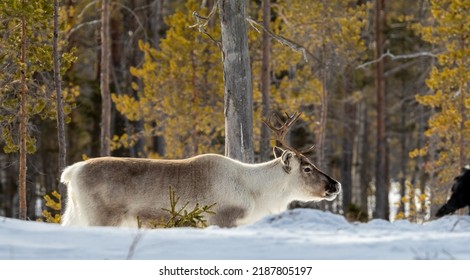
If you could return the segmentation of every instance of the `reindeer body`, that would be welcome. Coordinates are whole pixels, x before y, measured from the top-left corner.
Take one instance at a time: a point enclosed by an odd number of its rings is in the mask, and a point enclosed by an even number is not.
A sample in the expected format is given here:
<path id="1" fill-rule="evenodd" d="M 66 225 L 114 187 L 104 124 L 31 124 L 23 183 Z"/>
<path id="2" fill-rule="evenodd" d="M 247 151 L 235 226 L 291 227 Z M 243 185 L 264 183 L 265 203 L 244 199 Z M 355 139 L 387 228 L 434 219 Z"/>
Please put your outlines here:
<path id="1" fill-rule="evenodd" d="M 61 181 L 68 185 L 68 198 L 66 210 L 62 219 L 62 225 L 107 226 L 137 225 L 137 217 L 149 221 L 158 221 L 167 214 L 160 209 L 169 207 L 169 187 L 171 186 L 181 203 L 189 202 L 188 209 L 192 209 L 196 203 L 203 205 L 216 204 L 214 210 L 217 214 L 207 216 L 208 224 L 230 227 L 254 222 L 268 214 L 278 213 L 286 209 L 289 202 L 293 200 L 333 200 L 340 191 L 341 185 L 319 170 L 305 158 L 290 151 L 284 151 L 283 156 L 262 164 L 245 164 L 220 155 L 207 154 L 181 160 L 159 160 L 128 158 L 103 157 L 80 162 L 66 168 L 62 174 Z"/>
<path id="2" fill-rule="evenodd" d="M 468 166 L 467 166 L 462 169 L 462 173 L 454 179 L 454 183 L 451 189 L 451 195 L 447 202 L 436 212 L 436 217 L 441 217 L 445 215 L 453 214 L 456 211 L 467 206 L 470 207 L 470 170 Z"/>

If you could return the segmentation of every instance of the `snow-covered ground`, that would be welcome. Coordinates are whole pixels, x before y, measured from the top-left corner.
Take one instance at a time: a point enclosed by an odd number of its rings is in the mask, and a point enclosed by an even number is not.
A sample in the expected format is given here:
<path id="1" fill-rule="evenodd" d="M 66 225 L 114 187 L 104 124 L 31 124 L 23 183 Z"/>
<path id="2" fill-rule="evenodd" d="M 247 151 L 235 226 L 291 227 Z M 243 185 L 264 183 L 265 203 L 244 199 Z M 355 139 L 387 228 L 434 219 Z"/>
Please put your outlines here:
<path id="1" fill-rule="evenodd" d="M 91 228 L 65 227 L 57 225 L 35 222 L 27 222 L 0 217 L 0 259 L 7 260 L 71 260 L 119 260 L 132 259 L 155 260 L 223 260 L 230 259 L 241 260 L 245 259 L 258 260 L 274 259 L 299 260 L 348 260 L 352 259 L 369 260 L 456 259 L 470 260 L 470 216 L 449 216 L 420 225 L 402 221 L 389 222 L 381 220 L 373 220 L 367 223 L 349 223 L 342 216 L 311 209 L 295 209 L 278 215 L 270 216 L 252 225 L 229 229 L 214 227 L 199 229 L 182 228 L 177 229 L 141 230 L 126 228 L 95 227 Z"/>

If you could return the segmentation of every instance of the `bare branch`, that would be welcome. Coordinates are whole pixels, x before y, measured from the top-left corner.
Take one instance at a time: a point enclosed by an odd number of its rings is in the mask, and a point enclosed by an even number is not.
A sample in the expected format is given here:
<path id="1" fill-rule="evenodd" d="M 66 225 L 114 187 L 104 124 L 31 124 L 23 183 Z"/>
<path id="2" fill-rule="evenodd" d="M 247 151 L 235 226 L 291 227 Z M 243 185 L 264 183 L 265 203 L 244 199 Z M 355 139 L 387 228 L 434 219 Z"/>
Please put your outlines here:
<path id="1" fill-rule="evenodd" d="M 129 12 L 135 19 L 140 28 L 143 32 L 145 40 L 146 41 L 148 41 L 147 37 L 147 33 L 145 30 L 144 26 L 140 20 L 139 16 L 132 10 L 128 7 L 120 3 L 111 3 L 114 4 Z M 133 32 L 136 33 L 136 32 L 137 31 Z"/>
<path id="2" fill-rule="evenodd" d="M 120 3 L 111 3 L 111 5 L 116 5 L 130 13 L 135 19 L 138 25 L 140 30 L 142 30 L 144 35 L 145 41 L 148 41 L 147 37 L 148 37 L 143 24 L 137 14 L 133 10 L 126 6 Z M 70 30 L 67 35 L 67 41 L 74 32 L 75 32 L 79 29 L 86 26 L 101 23 L 101 20 L 93 20 L 91 21 L 82 23 L 77 25 Z M 95 0 L 87 5 L 78 16 L 78 18 L 81 18 L 87 9 L 91 7 L 91 6 L 99 1 Z M 134 34 L 138 31 L 137 30 L 133 32 Z"/>
<path id="3" fill-rule="evenodd" d="M 302 53 L 303 57 L 306 62 L 308 62 L 308 56 L 312 57 L 314 59 L 318 62 L 320 62 L 320 60 L 311 53 L 303 46 L 280 35 L 274 34 L 271 30 L 267 29 L 264 25 L 258 22 L 250 17 L 245 18 L 256 31 L 260 32 L 258 28 L 259 27 L 260 28 L 267 33 L 273 38 L 283 45 L 290 47 L 294 51 Z"/>
<path id="4" fill-rule="evenodd" d="M 190 26 L 187 28 L 195 28 L 197 27 L 199 32 L 207 36 L 220 47 L 221 47 L 221 42 L 220 40 L 216 40 L 213 36 L 208 33 L 206 28 L 209 22 L 213 17 L 214 16 L 217 9 L 218 3 L 220 1 L 216 0 L 214 4 L 211 11 L 208 16 L 202 16 L 196 11 L 194 11 L 192 15 L 196 20 L 196 24 Z"/>
<path id="5" fill-rule="evenodd" d="M 92 20 L 92 21 L 81 23 L 72 28 L 68 33 L 66 37 L 67 37 L 66 39 L 68 40 L 72 34 L 81 28 L 89 25 L 93 25 L 101 23 L 101 20 Z"/>
<path id="6" fill-rule="evenodd" d="M 98 2 L 100 1 L 97 0 L 95 0 L 91 2 L 85 6 L 77 17 L 80 18 L 83 16 L 86 11 Z"/>
<path id="7" fill-rule="evenodd" d="M 214 4 L 211 11 L 207 17 L 202 16 L 197 13 L 196 10 L 194 13 L 193 11 L 193 16 L 199 19 L 199 20 L 203 20 L 205 21 L 204 26 L 207 26 L 208 21 L 214 16 L 215 12 L 217 9 L 218 4 L 218 0 L 214 3 Z"/>
<path id="8" fill-rule="evenodd" d="M 422 57 L 433 57 L 434 59 L 438 55 L 430 52 L 421 52 L 409 54 L 401 55 L 396 55 L 392 54 L 388 49 L 387 52 L 382 54 L 380 57 L 374 60 L 367 62 L 356 67 L 356 69 L 364 69 L 368 66 L 372 64 L 374 64 L 381 61 L 382 60 L 387 57 L 391 58 L 393 60 L 408 59 Z"/>

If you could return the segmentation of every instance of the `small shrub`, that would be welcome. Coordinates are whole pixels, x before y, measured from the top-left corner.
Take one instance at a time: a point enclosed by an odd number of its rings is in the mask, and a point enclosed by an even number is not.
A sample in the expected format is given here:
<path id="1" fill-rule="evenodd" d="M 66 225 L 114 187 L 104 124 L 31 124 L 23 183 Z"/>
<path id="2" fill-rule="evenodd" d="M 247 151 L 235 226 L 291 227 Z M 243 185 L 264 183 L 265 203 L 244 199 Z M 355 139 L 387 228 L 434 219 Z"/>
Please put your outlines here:
<path id="1" fill-rule="evenodd" d="M 145 226 L 151 228 L 163 228 L 186 227 L 190 227 L 203 228 L 208 226 L 207 221 L 205 217 L 206 214 L 213 215 L 217 214 L 211 209 L 217 204 L 205 205 L 201 207 L 198 202 L 190 212 L 186 209 L 189 204 L 189 201 L 185 203 L 182 207 L 178 209 L 177 206 L 180 198 L 175 196 L 175 192 L 170 185 L 169 190 L 169 196 L 170 208 L 162 208 L 163 211 L 169 214 L 169 217 L 166 221 L 163 217 L 158 221 L 153 220 L 146 223 Z M 137 218 L 138 227 L 140 228 L 144 226 L 144 222 L 138 216 Z"/>
<path id="2" fill-rule="evenodd" d="M 355 204 L 352 203 L 348 205 L 346 210 L 345 212 L 345 216 L 348 221 L 353 222 L 357 221 L 362 222 L 367 222 L 369 219 L 368 215 L 367 210 L 365 211 L 359 207 Z"/>

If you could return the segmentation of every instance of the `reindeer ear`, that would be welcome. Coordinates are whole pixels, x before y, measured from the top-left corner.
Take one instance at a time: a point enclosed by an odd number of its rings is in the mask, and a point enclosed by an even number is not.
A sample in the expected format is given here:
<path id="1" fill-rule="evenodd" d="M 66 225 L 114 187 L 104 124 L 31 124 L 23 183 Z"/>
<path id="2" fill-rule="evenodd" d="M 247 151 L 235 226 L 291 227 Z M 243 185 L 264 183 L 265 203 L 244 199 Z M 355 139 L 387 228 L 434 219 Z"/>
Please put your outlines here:
<path id="1" fill-rule="evenodd" d="M 281 156 L 281 163 L 282 161 L 284 171 L 289 174 L 291 170 L 290 162 L 294 154 L 291 151 L 285 150 Z"/>
<path id="2" fill-rule="evenodd" d="M 273 148 L 273 152 L 274 158 L 278 158 L 278 157 L 282 156 L 282 154 L 286 151 L 281 148 L 277 146 L 274 146 Z"/>

